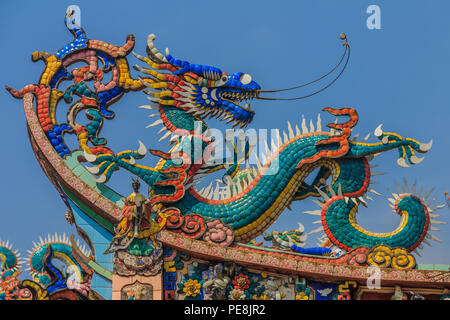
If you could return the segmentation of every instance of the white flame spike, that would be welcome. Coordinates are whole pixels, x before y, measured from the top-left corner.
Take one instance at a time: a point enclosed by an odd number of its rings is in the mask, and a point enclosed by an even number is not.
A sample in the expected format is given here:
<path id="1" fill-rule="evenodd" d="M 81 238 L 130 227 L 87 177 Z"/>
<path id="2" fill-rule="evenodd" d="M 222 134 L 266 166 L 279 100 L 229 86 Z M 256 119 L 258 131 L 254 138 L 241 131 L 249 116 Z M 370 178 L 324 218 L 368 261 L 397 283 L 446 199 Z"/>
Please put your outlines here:
<path id="1" fill-rule="evenodd" d="M 371 134 L 372 133 L 368 133 L 363 139 L 363 142 L 366 142 L 369 138 Z"/>
<path id="2" fill-rule="evenodd" d="M 203 196 L 203 193 L 206 187 L 204 187 L 199 190 L 196 192 L 200 195 Z"/>
<path id="3" fill-rule="evenodd" d="M 248 185 L 247 181 L 245 180 L 247 179 L 243 179 L 243 190 L 247 189 Z"/>
<path id="4" fill-rule="evenodd" d="M 238 182 L 236 185 L 237 189 L 237 193 L 240 194 L 242 191 L 242 187 L 239 181 Z"/>
<path id="5" fill-rule="evenodd" d="M 435 189 L 433 186 L 433 188 L 426 192 L 423 198 L 421 199 L 424 201 L 426 201 L 429 196 L 434 190 Z"/>
<path id="6" fill-rule="evenodd" d="M 342 186 L 340 182 L 338 185 L 338 196 L 343 196 L 342 191 Z"/>
<path id="7" fill-rule="evenodd" d="M 159 134 L 161 133 L 165 130 L 167 130 L 164 125 L 163 127 L 161 127 L 159 131 L 156 133 Z"/>
<path id="8" fill-rule="evenodd" d="M 378 192 L 374 189 L 369 189 L 370 192 L 376 195 L 381 196 L 382 194 Z"/>
<path id="9" fill-rule="evenodd" d="M 267 158 L 268 159 L 269 159 L 271 155 L 271 151 L 268 146 L 267 140 L 264 141 L 265 150 Z"/>
<path id="10" fill-rule="evenodd" d="M 290 122 L 288 120 L 287 122 L 288 127 L 289 139 L 291 139 L 295 137 L 295 136 Z"/>
<path id="11" fill-rule="evenodd" d="M 403 192 L 396 180 L 394 178 L 394 184 L 396 189 L 399 194 L 402 194 Z"/>
<path id="12" fill-rule="evenodd" d="M 321 210 L 314 210 L 312 211 L 303 211 L 303 213 L 316 216 L 320 216 L 321 214 Z"/>
<path id="13" fill-rule="evenodd" d="M 419 190 L 416 195 L 420 198 L 421 196 L 422 191 L 423 193 L 423 187 L 424 189 L 423 185 Z"/>
<path id="14" fill-rule="evenodd" d="M 325 204 L 315 199 L 312 199 L 312 202 L 316 204 L 320 207 L 322 208 L 324 205 Z"/>
<path id="15" fill-rule="evenodd" d="M 206 197 L 208 196 L 212 186 L 212 182 L 205 188 L 204 195 Z"/>
<path id="16" fill-rule="evenodd" d="M 422 242 L 431 247 L 433 245 L 429 244 L 431 243 L 426 240 L 427 239 L 422 239 Z"/>
<path id="17" fill-rule="evenodd" d="M 278 142 L 278 146 L 279 146 L 283 145 L 283 141 L 280 135 L 280 134 L 279 130 L 276 130 L 276 138 Z"/>
<path id="18" fill-rule="evenodd" d="M 168 131 L 159 139 L 159 142 L 165 139 L 171 135 L 171 133 L 172 132 Z"/>
<path id="19" fill-rule="evenodd" d="M 428 233 L 427 235 L 426 233 L 426 237 L 429 238 L 430 238 L 438 242 L 442 242 L 442 241 L 441 239 L 436 237 L 433 235 Z"/>
<path id="20" fill-rule="evenodd" d="M 216 184 L 216 187 L 213 194 L 213 200 L 219 200 L 220 196 L 220 185 L 218 181 Z"/>
<path id="21" fill-rule="evenodd" d="M 345 196 L 344 199 L 346 204 L 348 204 L 349 199 L 350 198 Z"/>
<path id="22" fill-rule="evenodd" d="M 436 202 L 436 198 L 432 198 L 431 200 L 426 203 L 427 207 L 431 207 L 431 206 L 434 202 L 435 200 Z"/>
<path id="23" fill-rule="evenodd" d="M 212 199 L 214 195 L 215 191 L 214 187 L 212 187 L 207 196 L 208 199 Z M 212 183 L 211 184 L 212 186 Z"/>
<path id="24" fill-rule="evenodd" d="M 284 131 L 283 132 L 284 143 L 287 143 L 289 140 L 287 133 Z"/>
<path id="25" fill-rule="evenodd" d="M 388 173 L 386 172 L 380 172 L 372 171 L 371 174 L 373 176 L 381 175 L 385 175 Z"/>
<path id="26" fill-rule="evenodd" d="M 255 155 L 256 165 L 259 171 L 260 169 L 261 171 L 262 166 L 259 159 L 255 153 Z"/>
<path id="27" fill-rule="evenodd" d="M 437 205 L 431 208 L 430 208 L 433 212 L 435 211 L 443 208 L 446 207 L 446 204 L 440 204 L 442 205 Z"/>
<path id="28" fill-rule="evenodd" d="M 276 144 L 278 143 L 273 140 L 271 140 L 271 153 L 274 154 L 277 152 L 279 145 Z"/>
<path id="29" fill-rule="evenodd" d="M 356 141 L 357 141 L 358 136 L 359 138 L 359 134 L 358 132 L 355 136 L 354 134 L 353 140 Z"/>
<path id="30" fill-rule="evenodd" d="M 309 232 L 308 235 L 309 235 L 323 231 L 323 227 L 321 226 Z"/>
<path id="31" fill-rule="evenodd" d="M 159 108 L 158 105 L 144 105 L 137 107 L 141 109 L 153 110 L 157 110 Z"/>
<path id="32" fill-rule="evenodd" d="M 406 178 L 403 178 L 403 189 L 405 193 L 409 193 L 409 190 Z"/>
<path id="33" fill-rule="evenodd" d="M 160 102 L 160 99 L 158 98 L 156 98 L 149 96 L 148 95 L 147 99 L 153 102 L 158 103 Z"/>
<path id="34" fill-rule="evenodd" d="M 417 179 L 415 179 L 413 184 L 411 188 L 411 193 L 414 194 L 415 194 L 416 191 Z"/>
<path id="35" fill-rule="evenodd" d="M 353 198 L 349 198 L 353 201 L 351 202 L 354 202 L 355 205 L 358 205 L 357 199 L 352 197 Z"/>
<path id="36" fill-rule="evenodd" d="M 358 198 L 361 202 L 367 206 L 367 202 L 362 198 L 364 197 L 358 197 Z"/>
<path id="37" fill-rule="evenodd" d="M 366 194 L 365 196 L 368 200 L 373 201 L 374 201 L 374 199 L 368 195 Z"/>
<path id="38" fill-rule="evenodd" d="M 315 187 L 316 189 L 325 201 L 328 201 L 330 199 L 328 195 L 319 188 L 317 186 Z"/>
<path id="39" fill-rule="evenodd" d="M 316 126 L 317 131 L 320 132 L 322 131 L 321 123 L 321 119 L 320 114 L 318 114 Z"/>
<path id="40" fill-rule="evenodd" d="M 319 224 L 323 222 L 320 220 L 315 220 L 317 221 L 313 221 L 312 224 Z"/>
<path id="41" fill-rule="evenodd" d="M 306 120 L 303 114 L 302 116 L 301 128 L 303 133 L 304 134 L 310 133 L 309 132 L 306 124 Z"/>
<path id="42" fill-rule="evenodd" d="M 301 132 L 297 124 L 296 124 L 295 128 L 295 132 L 296 136 L 300 136 L 301 134 Z"/>
<path id="43" fill-rule="evenodd" d="M 310 119 L 310 131 L 308 132 L 315 132 L 314 124 L 313 123 L 312 119 Z"/>
<path id="44" fill-rule="evenodd" d="M 133 165 L 136 163 L 135 157 L 134 159 L 131 155 L 130 157 L 129 162 L 132 166 Z"/>
<path id="45" fill-rule="evenodd" d="M 429 227 L 431 231 L 441 231 L 441 229 L 431 226 Z"/>
<path id="46" fill-rule="evenodd" d="M 328 190 L 332 197 L 336 197 L 336 194 L 334 190 L 331 185 L 328 185 Z"/>
<path id="47" fill-rule="evenodd" d="M 430 222 L 433 224 L 447 224 L 447 222 L 435 220 L 434 219 L 430 219 Z"/>
<path id="48" fill-rule="evenodd" d="M 264 153 L 261 153 L 261 156 L 262 164 L 265 165 L 267 161 L 266 155 L 265 157 Z"/>
<path id="49" fill-rule="evenodd" d="M 155 126 L 163 123 L 164 122 L 160 119 L 159 119 L 154 122 L 146 126 L 146 128 L 154 127 Z"/>

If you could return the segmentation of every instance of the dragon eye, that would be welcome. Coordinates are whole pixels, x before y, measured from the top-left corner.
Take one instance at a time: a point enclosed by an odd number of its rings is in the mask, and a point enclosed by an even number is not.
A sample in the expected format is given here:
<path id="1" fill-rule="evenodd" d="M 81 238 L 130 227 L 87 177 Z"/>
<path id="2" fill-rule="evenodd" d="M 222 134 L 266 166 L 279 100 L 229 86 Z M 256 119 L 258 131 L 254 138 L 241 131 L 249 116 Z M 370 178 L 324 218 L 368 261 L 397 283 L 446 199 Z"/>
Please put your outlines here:
<path id="1" fill-rule="evenodd" d="M 242 74 L 239 79 L 241 83 L 245 85 L 249 84 L 252 80 L 252 77 L 248 74 Z"/>
<path id="2" fill-rule="evenodd" d="M 228 79 L 228 77 L 226 76 L 222 76 L 221 80 L 224 82 L 226 82 Z"/>

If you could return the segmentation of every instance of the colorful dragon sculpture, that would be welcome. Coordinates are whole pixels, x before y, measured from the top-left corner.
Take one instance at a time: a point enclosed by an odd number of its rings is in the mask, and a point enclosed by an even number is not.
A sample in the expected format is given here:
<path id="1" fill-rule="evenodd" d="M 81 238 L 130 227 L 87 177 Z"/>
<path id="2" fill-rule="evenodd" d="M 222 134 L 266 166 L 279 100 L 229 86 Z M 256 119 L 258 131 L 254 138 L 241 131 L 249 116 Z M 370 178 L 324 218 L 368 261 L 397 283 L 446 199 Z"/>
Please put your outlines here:
<path id="1" fill-rule="evenodd" d="M 33 280 L 19 280 L 18 276 L 22 273 L 21 269 L 25 260 L 20 258 L 20 253 L 14 250 L 8 242 L 0 242 L 0 300 L 78 300 L 97 299 L 98 295 L 91 290 L 90 286 L 94 272 L 88 265 L 90 251 L 65 235 L 55 235 L 39 240 L 29 252 L 28 265 L 28 270 Z"/>
<path id="2" fill-rule="evenodd" d="M 37 113 L 42 127 L 57 152 L 63 158 L 72 153 L 64 139 L 66 134 L 76 134 L 79 148 L 84 154 L 84 160 L 94 165 L 86 168 L 97 177 L 97 184 L 106 184 L 116 170 L 125 169 L 144 181 L 149 187 L 148 211 L 155 206 L 168 216 L 165 227 L 174 232 L 182 232 L 189 237 L 222 244 L 247 243 L 264 233 L 292 202 L 314 197 L 321 210 L 309 212 L 320 217 L 321 227 L 332 245 L 347 251 L 360 246 L 371 247 L 381 245 L 413 251 L 428 237 L 435 239 L 429 232 L 435 216 L 433 208 L 415 193 L 415 187 L 395 194 L 391 200 L 394 211 L 403 217 L 400 226 L 391 233 L 379 234 L 365 230 L 357 223 L 356 216 L 359 205 L 366 205 L 365 197 L 370 199 L 368 192 L 379 194 L 370 187 L 372 174 L 370 162 L 377 154 L 395 149 L 399 152 L 398 165 L 405 167 L 420 163 L 423 159 L 416 155 L 430 150 L 432 142 L 424 143 L 389 132 L 383 132 L 380 125 L 374 133 L 379 142 L 368 143 L 369 135 L 361 143 L 350 137 L 358 119 L 358 113 L 351 107 L 322 109 L 336 117 L 349 117 L 345 122 L 328 124 L 329 131 L 323 129 L 319 115 L 317 122 L 302 120 L 300 127 L 288 124 L 287 132 L 275 135 L 262 162 L 256 157 L 256 166 L 242 169 L 242 165 L 253 157 L 251 139 L 239 134 L 238 142 L 226 141 L 229 156 L 217 157 L 217 142 L 206 122 L 207 117 L 215 117 L 242 129 L 250 124 L 255 114 L 247 101 L 264 98 L 260 85 L 247 73 L 227 73 L 215 67 L 194 64 L 174 58 L 167 49 L 164 55 L 154 47 L 155 34 L 149 35 L 147 41 L 147 57 L 134 53 L 146 66 L 134 66 L 143 75 L 138 79 L 132 79 L 126 57 L 134 47 L 134 36 L 129 35 L 124 45 L 119 47 L 97 40 L 88 39 L 84 30 L 71 22 L 71 15 L 67 14 L 65 23 L 76 39 L 53 55 L 46 52 L 33 52 L 32 61 L 44 60 L 45 68 L 38 84 L 29 85 L 19 91 L 6 87 L 13 96 L 19 98 L 31 93 L 37 98 Z M 99 136 L 105 119 L 112 119 L 115 115 L 108 107 L 120 99 L 127 91 L 144 91 L 152 104 L 140 107 L 153 113 L 148 116 L 159 118 L 147 127 L 162 125 L 163 139 L 170 138 L 171 149 L 167 152 L 150 150 L 151 154 L 161 158 L 155 168 L 138 164 L 147 154 L 147 149 L 141 141 L 137 150 L 127 150 L 116 153 L 106 146 L 106 139 Z M 195 187 L 196 180 L 219 170 L 223 170 L 223 182 L 215 188 L 211 184 L 199 191 Z M 61 100 L 69 104 L 66 123 L 57 123 L 56 108 Z M 63 80 L 73 80 L 74 84 L 64 89 L 58 89 Z M 81 61 L 88 65 L 68 71 L 68 66 Z M 81 124 L 78 116 L 83 110 L 90 123 Z M 105 73 L 111 72 L 111 79 L 106 83 L 102 83 Z M 347 53 L 350 49 L 345 36 L 341 36 Z M 315 176 L 309 185 L 305 179 L 314 172 Z"/>

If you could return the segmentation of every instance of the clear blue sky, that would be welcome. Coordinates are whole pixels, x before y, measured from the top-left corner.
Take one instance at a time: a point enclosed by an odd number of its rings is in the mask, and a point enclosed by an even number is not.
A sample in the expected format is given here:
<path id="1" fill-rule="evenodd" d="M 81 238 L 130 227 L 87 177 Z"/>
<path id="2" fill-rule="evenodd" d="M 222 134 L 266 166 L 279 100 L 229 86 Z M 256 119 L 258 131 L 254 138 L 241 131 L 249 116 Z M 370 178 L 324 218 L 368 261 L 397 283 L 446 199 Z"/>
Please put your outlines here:
<path id="1" fill-rule="evenodd" d="M 411 182 L 416 178 L 425 189 L 436 188 L 433 195 L 443 204 L 443 192 L 450 188 L 449 160 L 450 156 L 449 126 L 450 84 L 450 26 L 448 22 L 450 2 L 446 0 L 422 1 L 234 1 L 0 1 L 0 36 L 2 40 L 0 84 L 20 89 L 28 84 L 36 83 L 43 68 L 42 62 L 32 63 L 30 59 L 32 51 L 41 50 L 53 53 L 73 39 L 63 24 L 66 7 L 71 4 L 80 5 L 82 12 L 82 24 L 89 38 L 102 40 L 118 45 L 123 44 L 128 33 L 136 35 L 135 51 L 144 55 L 147 35 L 154 32 L 157 36 L 156 45 L 160 50 L 169 47 L 173 56 L 196 63 L 216 66 L 227 72 L 247 72 L 265 89 L 281 88 L 309 81 L 329 70 L 340 58 L 342 50 L 338 36 L 342 32 L 347 33 L 352 49 L 350 64 L 342 78 L 332 87 L 321 94 L 306 100 L 287 102 L 256 101 L 251 104 L 256 113 L 252 128 L 286 128 L 286 120 L 299 124 L 303 113 L 307 119 L 314 117 L 325 106 L 341 107 L 350 106 L 358 110 L 360 120 L 354 131 L 364 137 L 382 122 L 384 129 L 426 142 L 433 138 L 433 147 L 421 164 L 407 169 L 398 167 L 396 163 L 397 154 L 394 150 L 376 158 L 377 171 L 387 171 L 388 175 L 376 177 L 375 189 L 386 195 L 394 186 L 393 180 L 405 177 Z M 2 198 L 0 232 L 0 239 L 10 239 L 23 256 L 39 236 L 57 232 L 76 233 L 75 229 L 64 221 L 65 206 L 39 166 L 29 144 L 21 101 L 13 99 L 3 88 L 0 92 L 0 107 L 2 145 L 0 194 Z M 150 120 L 137 106 L 147 103 L 143 93 L 130 93 L 112 108 L 118 113 L 116 119 L 105 123 L 103 134 L 115 152 L 137 146 L 137 139 L 141 139 L 149 147 L 167 150 L 167 139 L 158 144 L 157 129 L 144 129 Z M 379 232 L 388 232 L 396 228 L 400 220 L 391 210 L 385 197 L 376 197 L 368 209 L 360 208 L 359 221 L 365 228 Z M 301 212 L 315 207 L 309 199 L 292 205 L 293 212 L 286 211 L 271 229 L 287 230 L 301 220 L 308 231 L 314 228 L 314 218 Z M 419 263 L 450 263 L 450 225 L 444 225 L 441 232 L 434 233 L 444 241 L 423 249 Z M 368 30 L 366 26 L 366 7 L 375 3 L 381 7 L 381 30 Z M 120 171 L 111 179 L 111 185 L 123 195 L 131 191 L 127 173 Z M 450 221 L 450 209 L 445 208 L 440 211 L 443 221 Z M 212 126 L 225 129 L 224 123 L 209 121 Z M 323 122 L 334 121 L 331 116 L 322 113 Z M 307 244 L 316 245 L 316 237 L 311 236 Z M 57 114 L 63 120 L 65 109 Z M 132 56 L 129 61 L 133 64 L 138 61 Z M 298 91 L 302 95 L 311 91 Z"/>

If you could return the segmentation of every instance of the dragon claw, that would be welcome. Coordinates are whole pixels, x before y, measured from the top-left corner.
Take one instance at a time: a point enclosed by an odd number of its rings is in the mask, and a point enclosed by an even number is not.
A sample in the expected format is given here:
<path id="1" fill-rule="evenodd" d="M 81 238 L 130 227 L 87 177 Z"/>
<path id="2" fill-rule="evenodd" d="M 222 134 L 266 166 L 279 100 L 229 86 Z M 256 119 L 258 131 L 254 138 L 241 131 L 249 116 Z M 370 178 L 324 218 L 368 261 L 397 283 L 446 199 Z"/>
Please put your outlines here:
<path id="1" fill-rule="evenodd" d="M 98 174 L 100 170 L 99 169 L 98 167 L 93 167 L 85 166 L 85 169 L 92 174 L 96 175 L 97 174 Z"/>
<path id="2" fill-rule="evenodd" d="M 412 164 L 417 164 L 421 163 L 424 159 L 424 157 L 421 158 L 416 156 L 413 156 L 409 159 Z"/>
<path id="3" fill-rule="evenodd" d="M 138 139 L 139 145 L 139 147 L 137 151 L 139 155 L 144 156 L 146 154 L 147 150 L 145 145 L 139 140 Z"/>
<path id="4" fill-rule="evenodd" d="M 87 161 L 92 163 L 92 162 L 96 161 L 97 157 L 96 155 L 87 153 L 88 152 L 84 151 L 84 156 Z"/>
<path id="5" fill-rule="evenodd" d="M 94 180 L 98 183 L 102 183 L 106 182 L 107 179 L 105 175 L 103 174 L 98 178 Z"/>
<path id="6" fill-rule="evenodd" d="M 383 124 L 381 124 L 375 129 L 374 134 L 377 137 L 379 137 L 383 134 L 382 127 Z"/>
<path id="7" fill-rule="evenodd" d="M 425 152 L 429 151 L 430 150 L 432 146 L 433 140 L 430 140 L 430 142 L 426 144 L 425 143 L 421 143 L 420 146 L 420 151 Z"/>
<path id="8" fill-rule="evenodd" d="M 406 168 L 411 167 L 406 163 L 405 158 L 398 158 L 397 163 L 400 166 Z"/>

